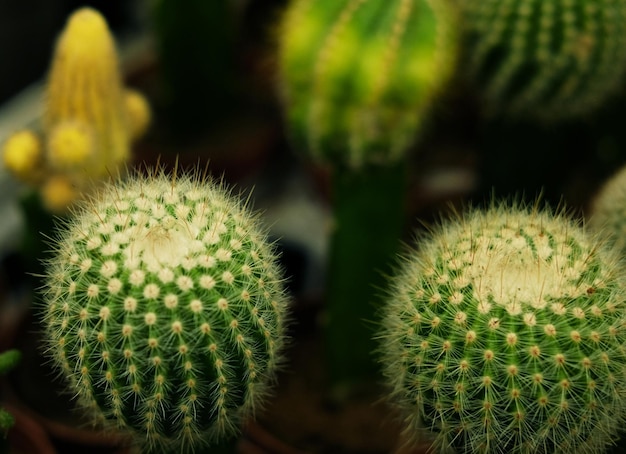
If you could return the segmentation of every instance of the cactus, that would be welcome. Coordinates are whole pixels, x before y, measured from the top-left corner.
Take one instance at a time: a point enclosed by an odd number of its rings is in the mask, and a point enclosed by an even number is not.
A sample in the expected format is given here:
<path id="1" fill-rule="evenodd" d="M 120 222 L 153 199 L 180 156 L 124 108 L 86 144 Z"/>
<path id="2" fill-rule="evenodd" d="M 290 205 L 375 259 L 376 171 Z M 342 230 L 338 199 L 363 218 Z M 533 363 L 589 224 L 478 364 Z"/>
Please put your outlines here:
<path id="1" fill-rule="evenodd" d="M 626 1 L 622 0 L 468 0 L 464 2 L 464 23 L 466 27 L 467 64 L 471 79 L 475 81 L 489 111 L 493 114 L 500 113 L 546 119 L 560 119 L 588 113 L 599 107 L 620 84 L 626 67 Z"/>
<path id="2" fill-rule="evenodd" d="M 125 89 L 122 83 L 117 53 L 113 39 L 105 20 L 97 11 L 91 8 L 81 8 L 72 14 L 58 40 L 47 82 L 41 138 L 31 131 L 21 131 L 8 138 L 3 150 L 5 166 L 18 178 L 38 188 L 44 205 L 57 214 L 64 213 L 74 200 L 80 197 L 92 187 L 94 182 L 122 172 L 129 160 L 131 143 L 145 132 L 150 119 L 150 111 L 146 100 L 137 91 Z M 44 189 L 52 183 L 47 179 L 66 180 L 74 188 L 73 197 L 64 204 L 59 204 L 59 198 L 47 199 L 51 192 Z"/>
<path id="3" fill-rule="evenodd" d="M 334 216 L 328 269 L 326 341 L 329 376 L 337 395 L 356 389 L 357 383 L 369 381 L 378 370 L 373 357 L 372 325 L 379 302 L 374 288 L 384 283 L 381 264 L 389 263 L 396 253 L 405 222 L 404 214 L 408 174 L 407 153 L 424 124 L 433 100 L 450 76 L 456 54 L 453 10 L 446 1 L 436 0 L 325 0 L 295 0 L 286 10 L 279 28 L 279 73 L 287 120 L 295 146 L 309 154 L 314 161 L 330 166 Z"/>
<path id="4" fill-rule="evenodd" d="M 622 167 L 607 181 L 602 186 L 591 202 L 589 217 L 589 224 L 591 228 L 607 236 L 612 245 L 624 256 L 626 255 L 626 167 Z"/>
<path id="5" fill-rule="evenodd" d="M 554 213 L 546 209 L 493 204 L 488 210 L 474 210 L 434 229 L 422 239 L 419 251 L 408 252 L 390 287 L 382 330 L 380 356 L 396 402 L 406 412 L 410 430 L 418 436 L 421 426 L 435 431 L 434 448 L 441 453 L 454 449 L 469 453 L 600 453 L 624 423 L 626 407 L 626 342 L 624 277 L 617 256 L 592 235 L 562 212 Z"/>
<path id="6" fill-rule="evenodd" d="M 129 155 L 129 139 L 128 114 L 125 109 L 124 94 L 115 46 L 105 20 L 98 12 L 90 8 L 82 8 L 71 15 L 63 32 L 58 40 L 48 79 L 46 90 L 46 101 L 43 121 L 44 127 L 48 134 L 53 135 L 55 129 L 71 123 L 76 134 L 93 136 L 92 144 L 85 150 L 80 146 L 80 153 L 59 152 L 52 147 L 48 152 L 55 155 L 66 155 L 69 162 L 79 161 L 85 165 L 90 175 L 101 176 L 106 174 L 106 169 L 113 171 L 121 164 L 125 163 Z M 52 167 L 56 168 L 57 160 L 51 160 Z"/>
<path id="7" fill-rule="evenodd" d="M 353 0 L 329 1 L 297 0 L 287 9 L 279 32 L 280 40 L 279 58 L 281 83 L 289 122 L 296 144 L 318 159 L 351 168 L 359 168 L 366 164 L 395 163 L 403 157 L 423 123 L 434 97 L 450 76 L 456 54 L 452 12 L 445 1 L 413 0 L 397 0 L 377 1 Z"/>
<path id="8" fill-rule="evenodd" d="M 49 354 L 83 406 L 89 408 L 99 421 L 135 435 L 142 444 L 152 449 L 169 449 L 180 452 L 233 435 L 239 422 L 261 404 L 280 361 L 285 331 L 286 300 L 276 254 L 254 216 L 222 186 L 194 175 L 168 177 L 162 170 L 150 176 L 133 176 L 127 182 L 109 183 L 88 202 L 82 203 L 57 236 L 54 255 L 47 264 L 44 317 Z"/>
<path id="9" fill-rule="evenodd" d="M 0 354 L 0 374 L 5 374 L 15 367 L 20 360 L 21 356 L 20 351 L 12 349 L 14 350 L 8 350 Z M 14 423 L 14 417 L 8 412 L 0 407 L 0 431 L 5 439 L 7 433 Z M 2 440 L 0 440 L 0 451 L 2 451 Z"/>

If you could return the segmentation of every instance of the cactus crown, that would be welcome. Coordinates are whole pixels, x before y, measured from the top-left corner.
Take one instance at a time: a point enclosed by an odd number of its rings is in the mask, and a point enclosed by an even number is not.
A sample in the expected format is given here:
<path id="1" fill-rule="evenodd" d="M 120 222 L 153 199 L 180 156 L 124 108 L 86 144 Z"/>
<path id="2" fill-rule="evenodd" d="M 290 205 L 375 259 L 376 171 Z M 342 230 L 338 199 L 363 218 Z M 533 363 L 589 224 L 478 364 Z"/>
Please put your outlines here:
<path id="1" fill-rule="evenodd" d="M 152 177 L 135 176 L 128 181 L 106 186 L 76 211 L 54 241 L 55 256 L 48 262 L 44 315 L 49 354 L 80 400 L 99 420 L 137 435 L 148 448 L 165 448 L 184 451 L 232 434 L 242 418 L 258 407 L 279 363 L 283 343 L 286 302 L 277 258 L 257 220 L 239 201 L 214 182 L 194 176 L 171 177 L 157 171 Z"/>
<path id="2" fill-rule="evenodd" d="M 287 116 L 296 144 L 320 160 L 354 168 L 369 164 L 394 163 L 403 156 L 416 135 L 434 96 L 450 75 L 456 53 L 451 24 L 452 14 L 444 0 L 389 0 L 385 1 L 349 0 L 326 2 L 310 0 L 295 0 L 287 11 L 281 27 L 279 58 L 282 88 L 285 96 Z"/>
<path id="3" fill-rule="evenodd" d="M 464 2 L 465 15 L 464 22 L 467 27 L 468 66 L 473 78 L 478 84 L 491 111 L 545 118 L 563 118 L 586 113 L 598 107 L 619 84 L 626 68 L 626 0 L 469 0 Z"/>
<path id="4" fill-rule="evenodd" d="M 413 430 L 422 424 L 436 432 L 435 445 L 442 453 L 457 448 L 469 453 L 600 453 L 623 422 L 626 409 L 626 363 L 624 314 L 626 301 L 618 260 L 564 215 L 520 207 L 495 206 L 485 211 L 474 211 L 454 222 L 445 223 L 422 241 L 420 250 L 409 253 L 392 285 L 382 330 L 381 358 L 398 404 L 406 411 Z"/>

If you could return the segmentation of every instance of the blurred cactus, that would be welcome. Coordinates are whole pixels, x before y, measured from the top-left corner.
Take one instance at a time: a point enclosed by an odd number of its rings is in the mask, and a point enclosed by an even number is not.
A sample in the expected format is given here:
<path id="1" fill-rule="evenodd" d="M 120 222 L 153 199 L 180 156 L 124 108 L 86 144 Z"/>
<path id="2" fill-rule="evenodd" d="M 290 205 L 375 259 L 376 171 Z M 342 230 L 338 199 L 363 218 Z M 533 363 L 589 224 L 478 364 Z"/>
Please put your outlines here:
<path id="1" fill-rule="evenodd" d="M 368 164 L 391 164 L 401 160 L 426 120 L 426 114 L 435 96 L 448 80 L 455 62 L 456 50 L 452 10 L 445 1 L 411 0 L 366 1 L 360 0 L 341 0 L 335 1 L 295 0 L 287 10 L 280 31 L 279 63 L 281 88 L 286 106 L 287 119 L 297 147 L 307 150 L 314 157 L 337 165 L 358 168 Z"/>
<path id="2" fill-rule="evenodd" d="M 9 350 L 0 354 L 0 376 L 5 374 L 15 367 L 20 360 L 22 354 L 17 350 Z M 0 407 L 0 432 L 5 438 L 8 431 L 14 424 L 14 419 L 10 413 Z M 2 442 L 0 439 L 0 449 L 2 446 Z"/>
<path id="3" fill-rule="evenodd" d="M 626 167 L 622 167 L 607 181 L 602 186 L 591 202 L 589 217 L 589 224 L 591 228 L 606 236 L 613 246 L 624 256 L 626 256 Z"/>
<path id="4" fill-rule="evenodd" d="M 180 453 L 234 434 L 242 418 L 252 413 L 261 403 L 279 362 L 285 333 L 286 299 L 275 253 L 254 216 L 222 186 L 195 176 L 171 176 L 156 172 L 152 177 L 132 176 L 126 183 L 109 183 L 88 202 L 82 203 L 56 239 L 54 257 L 47 263 L 44 317 L 50 354 L 82 404 L 102 421 L 134 435 L 148 449 L 167 449 Z"/>
<path id="5" fill-rule="evenodd" d="M 122 84 L 117 53 L 111 34 L 103 17 L 96 11 L 90 8 L 82 8 L 73 13 L 58 40 L 46 87 L 45 106 L 42 124 L 44 140 L 38 139 L 34 133 L 22 131 L 9 138 L 4 147 L 4 161 L 7 168 L 17 177 L 38 187 L 56 186 L 47 179 L 63 180 L 72 186 L 74 196 L 65 202 L 71 203 L 97 181 L 123 172 L 130 156 L 131 141 L 145 132 L 151 114 L 144 98 L 136 92 L 125 89 Z M 57 212 L 64 212 L 69 206 L 61 203 L 55 191 L 42 190 L 41 195 L 45 206 Z"/>
<path id="6" fill-rule="evenodd" d="M 626 0 L 558 0 L 550 1 L 528 0 L 468 0 L 463 2 L 468 64 L 471 77 L 477 84 L 488 111 L 494 114 L 503 113 L 554 120 L 589 113 L 600 106 L 621 83 L 626 67 Z"/>
<path id="7" fill-rule="evenodd" d="M 187 141 L 205 133 L 212 123 L 222 121 L 230 112 L 237 100 L 235 83 L 239 76 L 235 70 L 236 64 L 236 43 L 238 39 L 236 29 L 235 2 L 228 0 L 187 0 L 183 2 L 176 0 L 154 0 L 151 5 L 155 42 L 158 55 L 163 94 L 163 104 L 167 125 L 176 136 L 176 142 Z"/>
<path id="8" fill-rule="evenodd" d="M 624 424 L 626 409 L 626 341 L 624 277 L 617 256 L 565 215 L 518 206 L 498 205 L 484 211 L 474 211 L 434 229 L 420 241 L 420 250 L 406 254 L 387 298 L 380 353 L 396 402 L 405 410 L 411 431 L 417 434 L 422 426 L 437 433 L 433 448 L 438 452 L 457 450 L 468 453 L 601 453 Z"/>
<path id="9" fill-rule="evenodd" d="M 405 203 L 408 172 L 407 160 L 410 148 L 425 123 L 433 100 L 450 77 L 456 58 L 455 19 L 454 10 L 447 1 L 409 0 L 295 0 L 287 7 L 278 31 L 280 84 L 287 120 L 295 147 L 331 169 L 334 218 L 328 266 L 326 337 L 329 374 L 335 394 L 340 397 L 357 389 L 357 383 L 368 383 L 378 370 L 371 353 L 375 346 L 372 337 L 378 297 L 375 289 L 383 285 L 386 266 L 395 256 L 405 223 Z"/>

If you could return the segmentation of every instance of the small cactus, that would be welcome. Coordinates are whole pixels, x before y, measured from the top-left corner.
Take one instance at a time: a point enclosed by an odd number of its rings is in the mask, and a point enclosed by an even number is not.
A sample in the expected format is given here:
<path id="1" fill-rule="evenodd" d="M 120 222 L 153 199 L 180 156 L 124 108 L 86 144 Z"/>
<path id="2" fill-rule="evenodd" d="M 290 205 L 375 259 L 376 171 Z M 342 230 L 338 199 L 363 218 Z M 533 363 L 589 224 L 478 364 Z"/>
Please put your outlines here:
<path id="1" fill-rule="evenodd" d="M 15 367 L 22 357 L 20 351 L 14 349 L 12 350 L 8 350 L 0 354 L 0 375 L 5 374 Z M 4 438 L 15 422 L 12 415 L 1 407 L 0 408 L 0 432 Z M 0 443 L 0 451 L 2 447 L 2 443 Z"/>
<path id="2" fill-rule="evenodd" d="M 626 256 L 626 166 L 619 170 L 607 181 L 602 186 L 591 202 L 589 217 L 589 226 L 595 230 L 606 236 L 613 246 L 624 256 Z"/>
<path id="3" fill-rule="evenodd" d="M 296 144 L 320 160 L 356 169 L 367 164 L 394 163 L 401 159 L 416 137 L 434 98 L 451 74 L 456 53 L 452 11 L 446 1 L 407 0 L 368 1 L 364 0 L 296 0 L 287 8 L 279 33 L 279 55 L 280 75 L 288 119 Z"/>
<path id="4" fill-rule="evenodd" d="M 47 81 L 41 135 L 30 131 L 19 131 L 9 138 L 3 148 L 4 164 L 15 176 L 40 190 L 40 196 L 45 207 L 57 214 L 65 213 L 74 201 L 84 195 L 94 182 L 123 172 L 130 157 L 131 143 L 145 132 L 150 121 L 150 108 L 142 95 L 123 86 L 115 44 L 105 20 L 98 11 L 86 7 L 77 10 L 70 17 L 58 40 Z M 60 198 L 46 188 L 56 184 L 48 180 L 65 181 L 72 189 L 72 198 L 59 205 Z"/>
<path id="5" fill-rule="evenodd" d="M 238 200 L 214 182 L 194 176 L 169 177 L 162 171 L 150 177 L 134 176 L 126 182 L 109 183 L 88 202 L 82 203 L 57 236 L 54 256 L 48 261 L 44 316 L 49 353 L 84 407 L 90 408 L 99 420 L 136 435 L 148 448 L 166 448 L 181 452 L 232 435 L 242 418 L 259 406 L 277 367 L 283 342 L 286 302 L 278 259 L 257 221 Z"/>
<path id="6" fill-rule="evenodd" d="M 560 119 L 588 113 L 602 104 L 621 82 L 626 68 L 626 0 L 466 0 L 464 4 L 464 23 L 467 29 L 466 39 L 469 71 L 472 79 L 476 82 L 490 113 L 507 113 L 520 116 Z"/>
<path id="7" fill-rule="evenodd" d="M 617 257 L 566 215 L 520 206 L 498 205 L 483 211 L 472 211 L 453 222 L 444 223 L 422 239 L 420 250 L 408 253 L 390 289 L 381 336 L 381 358 L 396 401 L 406 412 L 412 433 L 418 434 L 422 426 L 435 432 L 434 447 L 438 452 L 495 453 L 601 453 L 624 424 L 626 405 L 625 294 L 623 276 Z"/>

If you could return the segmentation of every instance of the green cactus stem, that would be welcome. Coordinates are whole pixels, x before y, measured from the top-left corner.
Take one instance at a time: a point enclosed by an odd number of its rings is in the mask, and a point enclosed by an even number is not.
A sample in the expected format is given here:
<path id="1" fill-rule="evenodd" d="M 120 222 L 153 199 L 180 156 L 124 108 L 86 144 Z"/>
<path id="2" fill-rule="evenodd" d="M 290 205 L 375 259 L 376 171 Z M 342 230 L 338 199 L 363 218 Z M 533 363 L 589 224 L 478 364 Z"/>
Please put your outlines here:
<path id="1" fill-rule="evenodd" d="M 555 120 L 589 113 L 598 108 L 621 83 L 626 67 L 626 0 L 468 0 L 463 2 L 467 64 L 471 77 L 476 83 L 488 111 L 493 114 L 507 113 L 512 115 Z"/>
<path id="2" fill-rule="evenodd" d="M 496 453 L 602 453 L 623 426 L 626 412 L 626 342 L 624 274 L 616 254 L 565 215 L 530 207 L 497 205 L 483 211 L 475 210 L 439 226 L 420 239 L 419 250 L 407 253 L 389 291 L 381 335 L 380 353 L 395 402 L 406 412 L 409 430 L 418 437 L 423 427 L 435 432 L 435 452 Z"/>
<path id="3" fill-rule="evenodd" d="M 371 168 L 367 171 L 341 174 L 334 177 L 334 219 L 328 268 L 326 347 L 328 354 L 330 380 L 336 387 L 335 391 L 339 397 L 353 385 L 373 377 L 379 370 L 372 354 L 376 346 L 373 340 L 379 304 L 376 291 L 384 286 L 384 275 L 390 271 L 387 267 L 397 252 L 405 226 L 405 200 L 407 172 L 403 164 L 390 167 Z"/>
<path id="4" fill-rule="evenodd" d="M 131 434 L 146 450 L 191 451 L 234 435 L 242 420 L 260 406 L 280 362 L 285 333 L 286 300 L 276 254 L 257 218 L 225 188 L 205 178 L 193 176 L 169 176 L 156 170 L 150 177 L 137 175 L 125 182 L 111 183 L 70 218 L 53 243 L 55 254 L 47 263 L 44 317 L 49 354 L 84 408 L 88 408 L 98 421 Z"/>

